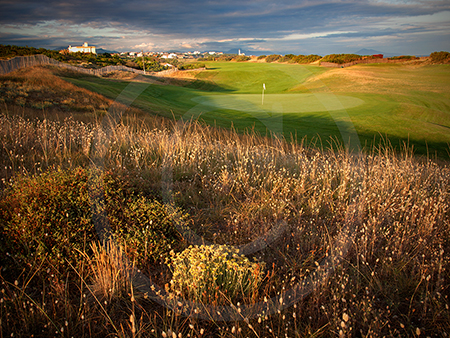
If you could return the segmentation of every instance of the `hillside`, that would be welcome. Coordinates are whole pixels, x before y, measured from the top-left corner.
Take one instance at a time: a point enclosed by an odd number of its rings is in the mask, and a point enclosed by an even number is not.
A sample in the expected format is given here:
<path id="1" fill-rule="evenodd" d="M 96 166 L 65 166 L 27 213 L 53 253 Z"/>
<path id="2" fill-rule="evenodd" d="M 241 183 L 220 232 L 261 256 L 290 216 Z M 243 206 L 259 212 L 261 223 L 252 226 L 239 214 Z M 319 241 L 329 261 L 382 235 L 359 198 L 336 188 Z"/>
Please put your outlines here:
<path id="1" fill-rule="evenodd" d="M 328 69 L 313 65 L 219 62 L 207 62 L 207 70 L 189 72 L 191 78 L 177 83 L 180 79 L 142 85 L 142 94 L 134 99 L 133 105 L 145 111 L 167 117 L 183 118 L 187 120 L 199 118 L 207 124 L 244 131 L 252 128 L 262 134 L 273 132 L 281 134 L 288 139 L 295 137 L 299 139 L 306 137 L 309 143 L 319 137 L 323 140 L 333 137 L 354 147 L 365 146 L 372 147 L 387 138 L 397 150 L 406 142 L 413 146 L 417 154 L 436 156 L 448 158 L 450 115 L 450 69 L 448 65 L 384 64 L 365 64 L 342 69 Z M 127 82 L 113 82 L 97 78 L 64 78 L 75 84 L 115 99 L 126 86 Z M 265 84 L 264 96 L 265 104 L 262 99 L 263 84 Z"/>
<path id="2" fill-rule="evenodd" d="M 182 104 L 209 92 L 192 88 L 95 78 L 37 68 L 2 77 L 2 88 L 7 99 L 0 108 L 1 174 L 0 213 L 0 276 L 1 286 L 0 316 L 2 335 L 19 337 L 90 336 L 210 337 L 341 336 L 444 336 L 450 326 L 450 228 L 450 171 L 448 162 L 415 156 L 410 147 L 396 152 L 387 142 L 364 153 L 346 151 L 336 140 L 328 147 L 294 142 L 209 126 L 195 121 L 169 120 L 126 106 L 132 103 L 144 106 L 146 100 L 162 108 L 175 98 L 181 99 L 174 114 L 184 111 Z M 199 73 L 211 77 L 202 83 L 232 95 L 237 102 L 257 89 L 261 80 L 270 85 L 269 79 L 280 75 L 273 66 L 267 76 L 250 67 L 240 83 L 231 66 L 227 73 Z M 349 81 L 336 71 L 303 73 L 299 69 L 295 76 L 324 92 L 321 82 L 335 88 Z M 366 68 L 357 68 L 346 74 L 352 79 L 344 93 L 356 93 L 358 74 L 375 83 L 380 80 Z M 285 79 L 269 94 L 278 95 L 281 89 L 303 91 Z M 105 93 L 109 98 L 75 86 L 75 82 Z M 51 108 L 35 106 L 40 97 L 51 100 Z M 219 104 L 230 104 L 219 100 L 215 89 L 208 98 Z M 393 75 L 388 68 L 380 68 L 381 78 Z M 425 90 L 431 92 L 447 85 L 445 81 Z M 437 79 L 441 68 L 431 68 L 430 76 Z M 417 74 L 402 68 L 404 80 Z M 418 88 L 412 86 L 399 89 L 407 95 Z M 225 87 L 226 77 L 232 77 L 236 81 Z M 112 104 L 114 96 L 123 106 Z M 252 75 L 259 76 L 252 85 Z M 430 82 L 424 77 L 422 86 Z"/>

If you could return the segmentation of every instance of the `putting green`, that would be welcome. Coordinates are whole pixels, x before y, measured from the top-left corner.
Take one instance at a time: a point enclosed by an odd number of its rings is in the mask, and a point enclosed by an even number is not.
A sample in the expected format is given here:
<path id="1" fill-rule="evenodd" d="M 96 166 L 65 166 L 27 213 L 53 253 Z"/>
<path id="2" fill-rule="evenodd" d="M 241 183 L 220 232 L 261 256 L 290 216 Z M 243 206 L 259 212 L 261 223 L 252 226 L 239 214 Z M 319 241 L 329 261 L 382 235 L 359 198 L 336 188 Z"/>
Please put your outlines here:
<path id="1" fill-rule="evenodd" d="M 242 94 L 212 95 L 202 96 L 193 98 L 192 100 L 205 106 L 221 109 L 241 111 L 242 112 L 264 112 L 293 113 L 318 112 L 323 111 L 333 111 L 351 108 L 364 104 L 363 100 L 351 96 L 337 95 L 330 93 L 317 93 L 313 94 L 305 93 L 299 94 L 265 94 L 263 99 L 262 94 Z"/>

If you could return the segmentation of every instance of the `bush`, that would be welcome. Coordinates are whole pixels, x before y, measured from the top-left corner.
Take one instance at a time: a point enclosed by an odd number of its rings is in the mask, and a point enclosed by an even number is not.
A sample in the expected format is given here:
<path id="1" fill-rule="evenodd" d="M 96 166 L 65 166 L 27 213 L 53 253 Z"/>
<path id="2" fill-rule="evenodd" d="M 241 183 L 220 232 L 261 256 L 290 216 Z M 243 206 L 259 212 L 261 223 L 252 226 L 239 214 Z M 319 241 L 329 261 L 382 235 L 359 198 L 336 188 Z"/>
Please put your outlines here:
<path id="1" fill-rule="evenodd" d="M 360 55 L 352 54 L 329 54 L 331 55 L 327 55 L 321 60 L 324 62 L 329 62 L 333 63 L 342 64 L 350 62 L 360 60 L 362 57 Z"/>
<path id="2" fill-rule="evenodd" d="M 312 55 L 299 55 L 293 58 L 293 60 L 297 63 L 302 64 L 306 64 L 314 62 L 321 59 L 322 57 L 318 55 L 310 54 Z"/>
<path id="3" fill-rule="evenodd" d="M 441 51 L 439 52 L 434 52 L 430 54 L 431 61 L 434 63 L 446 63 L 450 61 L 450 53 L 445 51 Z"/>
<path id="4" fill-rule="evenodd" d="M 165 205 L 152 198 L 143 196 L 143 194 L 148 194 L 147 188 L 143 186 L 141 181 L 134 181 L 131 175 L 124 173 L 117 173 L 109 171 L 103 177 L 104 183 L 106 211 L 111 228 L 111 230 L 119 244 L 125 248 L 130 259 L 135 260 L 137 265 L 142 268 L 154 263 L 161 258 L 164 260 L 165 256 L 181 241 L 181 237 L 175 226 L 173 214 L 169 212 Z M 184 221 L 185 215 L 177 213 L 176 217 Z"/>
<path id="5" fill-rule="evenodd" d="M 417 57 L 408 55 L 402 55 L 400 56 L 396 56 L 388 58 L 390 60 L 412 60 L 417 59 Z"/>
<path id="6" fill-rule="evenodd" d="M 247 56 L 243 55 L 239 55 L 235 57 L 235 61 L 238 62 L 242 62 L 249 61 L 251 58 Z"/>
<path id="7" fill-rule="evenodd" d="M 278 62 L 287 62 L 291 63 L 293 62 L 292 58 L 291 58 L 287 56 L 285 56 L 281 57 L 279 60 L 278 58 Z"/>
<path id="8" fill-rule="evenodd" d="M 250 262 L 250 260 L 244 256 L 238 254 L 238 250 L 224 245 L 220 245 L 208 246 L 203 245 L 199 246 L 191 246 L 180 253 L 176 254 L 172 252 L 171 262 L 168 262 L 173 274 L 170 284 L 171 291 L 197 302 L 219 303 L 223 304 L 227 302 L 227 299 L 236 300 L 255 295 L 263 278 L 264 263 Z"/>
<path id="9" fill-rule="evenodd" d="M 4 228 L 6 249 L 10 251 L 17 260 L 22 263 L 31 262 L 30 257 L 42 258 L 47 257 L 50 264 L 62 267 L 66 266 L 67 261 L 74 265 L 80 257 L 79 250 L 83 250 L 87 243 L 93 240 L 96 236 L 92 220 L 92 210 L 88 192 L 93 183 L 90 179 L 88 172 L 82 168 L 71 171 L 58 170 L 46 173 L 36 177 L 19 176 L 7 191 L 0 203 L 1 216 L 1 222 Z"/>
<path id="10" fill-rule="evenodd" d="M 266 57 L 266 62 L 269 63 L 274 62 L 280 59 L 281 57 L 281 55 L 273 54 Z"/>
<path id="11" fill-rule="evenodd" d="M 161 64 L 157 61 L 151 58 L 146 58 L 145 63 L 145 70 L 151 72 L 157 72 L 162 71 L 168 69 L 168 67 Z M 142 60 L 142 58 L 139 58 L 134 61 L 130 62 L 130 64 L 134 63 L 137 65 L 137 69 L 139 69 L 143 70 L 144 68 L 144 64 Z M 178 66 L 175 63 L 174 66 Z"/>
<path id="12" fill-rule="evenodd" d="M 206 67 L 205 63 L 185 63 L 178 66 L 179 71 L 180 70 L 186 70 L 195 69 L 204 68 Z"/>
<path id="13" fill-rule="evenodd" d="M 234 57 L 234 55 L 222 55 L 220 56 L 215 60 L 220 61 L 232 61 Z"/>
<path id="14" fill-rule="evenodd" d="M 104 175 L 96 175 L 94 171 L 79 168 L 72 170 L 61 170 L 51 171 L 35 177 L 19 176 L 6 192 L 0 203 L 0 221 L 3 227 L 0 232 L 4 234 L 2 250 L 13 253 L 15 258 L 22 263 L 30 262 L 33 256 L 40 258 L 47 257 L 49 263 L 63 271 L 69 263 L 75 265 L 90 242 L 99 238 L 94 226 L 93 217 L 99 222 L 106 221 L 103 215 L 107 216 L 114 237 L 127 251 L 131 259 L 141 266 L 146 266 L 165 256 L 181 238 L 169 213 L 165 206 L 157 201 L 145 198 L 137 191 L 122 189 L 120 181 L 123 177 L 114 177 L 108 173 Z"/>
<path id="15" fill-rule="evenodd" d="M 111 202 L 108 208 L 113 207 L 108 214 L 110 219 L 114 234 L 119 244 L 126 248 L 128 257 L 135 261 L 139 267 L 147 267 L 158 260 L 165 257 L 175 245 L 181 241 L 181 237 L 176 228 L 172 216 L 168 211 L 164 205 L 155 200 L 150 201 L 141 196 L 139 197 L 130 199 L 124 204 L 112 205 Z"/>

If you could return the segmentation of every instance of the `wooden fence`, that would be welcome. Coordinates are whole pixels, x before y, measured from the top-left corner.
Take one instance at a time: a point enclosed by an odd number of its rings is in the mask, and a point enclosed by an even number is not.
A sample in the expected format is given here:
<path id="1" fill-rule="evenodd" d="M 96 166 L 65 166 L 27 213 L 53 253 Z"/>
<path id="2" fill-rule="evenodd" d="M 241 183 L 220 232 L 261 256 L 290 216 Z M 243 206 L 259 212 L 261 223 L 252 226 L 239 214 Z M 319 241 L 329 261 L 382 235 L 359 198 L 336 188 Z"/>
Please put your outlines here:
<path id="1" fill-rule="evenodd" d="M 38 54 L 40 55 L 23 56 L 15 57 L 8 60 L 0 60 L 0 75 L 4 75 L 19 69 L 41 65 L 51 65 L 67 69 L 74 71 L 97 76 L 101 76 L 116 71 L 126 71 L 144 75 L 144 71 L 128 67 L 118 65 L 108 66 L 98 69 L 93 69 L 74 66 L 55 60 L 44 55 Z M 174 68 L 158 72 L 145 72 L 146 75 L 157 76 L 165 76 L 177 71 L 177 68 L 173 67 Z"/>

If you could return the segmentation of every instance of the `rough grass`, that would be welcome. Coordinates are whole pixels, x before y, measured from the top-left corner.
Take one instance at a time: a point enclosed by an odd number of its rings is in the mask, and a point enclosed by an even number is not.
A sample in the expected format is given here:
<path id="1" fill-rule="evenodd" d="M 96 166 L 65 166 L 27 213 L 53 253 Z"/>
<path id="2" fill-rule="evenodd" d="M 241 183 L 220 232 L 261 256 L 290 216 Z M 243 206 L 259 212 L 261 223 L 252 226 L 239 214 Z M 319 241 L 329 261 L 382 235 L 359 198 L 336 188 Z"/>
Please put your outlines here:
<path id="1" fill-rule="evenodd" d="M 388 144 L 371 153 L 351 154 L 343 150 L 320 150 L 254 135 L 242 135 L 193 123 L 172 123 L 163 128 L 155 128 L 139 121 L 126 124 L 110 115 L 110 120 L 84 124 L 70 120 L 37 122 L 1 115 L 1 161 L 8 169 L 1 174 L 6 188 L 24 174 L 33 182 L 60 165 L 75 173 L 81 165 L 87 171 L 103 169 L 113 180 L 112 191 L 118 192 L 116 200 L 123 201 L 123 213 L 137 214 L 131 202 L 136 196 L 159 200 L 167 206 L 180 208 L 190 215 L 179 219 L 184 227 L 178 229 L 188 243 L 196 242 L 234 245 L 250 259 L 255 258 L 267 266 L 258 291 L 252 294 L 252 301 L 233 303 L 229 299 L 228 312 L 210 306 L 215 302 L 190 303 L 189 295 L 179 299 L 166 286 L 173 277 L 163 261 L 149 260 L 142 272 L 152 280 L 157 290 L 139 288 L 140 282 L 131 284 L 123 280 L 125 265 L 134 271 L 133 262 L 123 265 L 122 256 L 130 247 L 105 249 L 117 251 L 108 260 L 98 246 L 92 259 L 86 244 L 85 259 L 69 266 L 61 255 L 61 264 L 44 256 L 29 255 L 18 261 L 13 250 L 3 253 L 0 313 L 4 336 L 53 336 L 57 333 L 70 336 L 150 336 L 177 337 L 220 336 L 225 337 L 380 336 L 444 336 L 450 326 L 449 298 L 450 238 L 450 171 L 447 163 L 416 159 L 408 148 L 396 155 Z M 9 248 L 11 235 L 2 220 L 1 248 Z M 2 189 L 2 203 L 8 199 L 8 190 Z M 81 152 L 88 160 L 74 161 Z M 165 303 L 160 300 L 165 293 L 171 301 Z M 146 245 L 145 239 L 136 238 L 140 245 Z M 55 196 L 64 196 L 63 192 L 53 191 Z M 118 283 L 116 292 L 110 283 Z"/>
<path id="2" fill-rule="evenodd" d="M 85 89 L 77 87 L 55 75 L 47 68 L 39 67 L 34 67 L 28 69 L 24 68 L 8 75 L 0 77 L 1 86 L 0 90 L 2 95 L 0 100 L 2 104 L 13 105 L 18 105 L 27 108 L 31 108 L 45 110 L 50 115 L 54 115 L 56 111 L 81 115 L 88 113 L 95 116 L 95 112 L 105 112 L 113 102 L 100 95 L 90 92 Z"/>
<path id="3" fill-rule="evenodd" d="M 0 208 L 0 315 L 2 336 L 42 336 L 199 337 L 227 337 L 432 336 L 445 337 L 450 327 L 449 295 L 450 243 L 450 170 L 447 162 L 415 157 L 410 147 L 395 153 L 389 141 L 364 153 L 349 153 L 334 139 L 327 139 L 333 149 L 310 147 L 305 143 L 289 143 L 282 139 L 260 137 L 253 133 L 241 134 L 192 122 L 175 122 L 149 116 L 120 104 L 108 106 L 104 115 L 86 115 L 83 122 L 77 114 L 57 110 L 59 118 L 49 119 L 45 110 L 12 104 L 4 105 L 0 119 L 0 169 L 1 181 Z M 243 295 L 238 285 L 246 285 L 245 278 L 226 293 L 216 281 L 210 293 L 193 296 L 170 286 L 173 275 L 165 260 L 171 249 L 180 254 L 189 245 L 231 245 L 250 260 L 265 266 L 255 291 L 233 299 L 228 294 Z M 104 244 L 93 227 L 106 215 L 121 240 Z M 62 98 L 69 92 L 51 86 L 55 79 L 50 76 L 43 89 L 52 88 Z M 106 213 L 97 213 L 103 203 L 110 206 Z M 147 276 L 152 284 L 145 284 L 139 276 Z M 214 263 L 204 267 L 214 270 Z M 80 97 L 91 93 L 82 90 Z M 99 102 L 112 102 L 100 97 Z"/>

